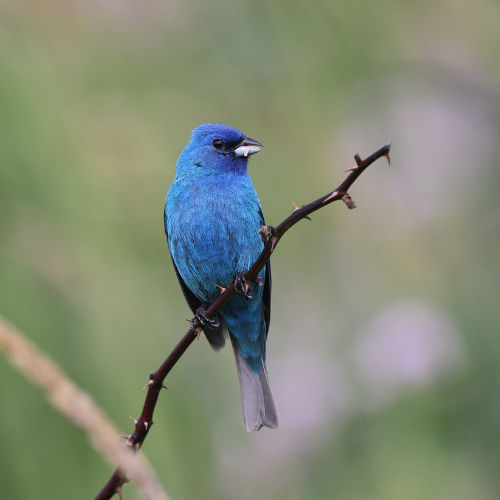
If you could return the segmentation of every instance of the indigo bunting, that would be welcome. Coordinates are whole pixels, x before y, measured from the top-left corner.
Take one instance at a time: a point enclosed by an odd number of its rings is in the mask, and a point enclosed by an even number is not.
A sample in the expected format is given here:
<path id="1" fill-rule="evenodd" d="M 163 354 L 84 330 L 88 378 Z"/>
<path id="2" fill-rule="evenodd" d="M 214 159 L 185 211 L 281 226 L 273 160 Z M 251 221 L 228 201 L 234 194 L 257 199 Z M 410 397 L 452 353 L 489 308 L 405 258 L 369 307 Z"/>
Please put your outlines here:
<path id="1" fill-rule="evenodd" d="M 275 429 L 278 425 L 277 415 L 269 385 L 266 368 L 266 342 L 270 318 L 271 271 L 269 262 L 262 270 L 257 283 L 241 283 L 242 277 L 258 257 L 264 246 L 258 231 L 264 220 L 260 202 L 247 171 L 248 157 L 262 149 L 262 144 L 247 137 L 237 129 L 221 124 L 204 124 L 193 130 L 191 139 L 178 159 L 175 178 L 166 196 L 164 222 L 168 245 L 178 279 L 187 303 L 201 324 L 208 341 L 215 351 L 219 351 L 225 344 L 226 335 L 231 340 L 239 377 L 244 421 L 247 431 L 255 431 L 265 426 Z M 204 315 L 204 309 L 217 298 L 220 292 L 217 286 L 225 287 L 230 282 L 237 284 L 241 290 L 219 312 L 216 319 L 211 320 Z"/>

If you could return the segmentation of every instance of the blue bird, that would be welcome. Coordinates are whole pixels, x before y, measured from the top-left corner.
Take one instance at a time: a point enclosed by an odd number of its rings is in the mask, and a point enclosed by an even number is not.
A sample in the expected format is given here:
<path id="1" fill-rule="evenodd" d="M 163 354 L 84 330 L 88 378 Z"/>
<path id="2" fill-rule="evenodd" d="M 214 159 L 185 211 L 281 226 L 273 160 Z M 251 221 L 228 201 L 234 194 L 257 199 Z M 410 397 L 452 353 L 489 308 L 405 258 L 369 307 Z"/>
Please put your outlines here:
<path id="1" fill-rule="evenodd" d="M 275 429 L 278 425 L 277 414 L 269 386 L 266 368 L 266 342 L 270 319 L 271 273 L 270 262 L 261 270 L 260 283 L 241 283 L 242 273 L 246 272 L 258 257 L 264 246 L 258 231 L 264 220 L 260 202 L 247 171 L 248 157 L 262 149 L 262 144 L 247 137 L 237 129 L 221 124 L 204 124 L 193 130 L 191 139 L 178 159 L 175 178 L 166 196 L 164 222 L 168 245 L 181 288 L 188 304 L 202 325 L 207 339 L 214 350 L 218 351 L 224 346 L 227 333 L 232 343 L 239 378 L 244 420 L 247 431 L 255 431 L 265 426 Z M 220 310 L 216 320 L 209 320 L 203 313 L 204 309 L 220 295 L 217 285 L 224 287 L 234 281 L 242 291 Z"/>

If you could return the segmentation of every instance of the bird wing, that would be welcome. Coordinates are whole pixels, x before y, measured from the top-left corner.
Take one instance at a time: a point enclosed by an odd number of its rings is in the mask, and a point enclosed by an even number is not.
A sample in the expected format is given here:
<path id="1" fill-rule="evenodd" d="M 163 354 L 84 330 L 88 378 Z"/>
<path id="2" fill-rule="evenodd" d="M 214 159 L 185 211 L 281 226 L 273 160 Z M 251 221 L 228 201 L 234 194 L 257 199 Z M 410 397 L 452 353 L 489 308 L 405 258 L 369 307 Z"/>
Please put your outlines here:
<path id="1" fill-rule="evenodd" d="M 181 276 L 172 257 L 172 261 L 177 278 L 184 296 L 187 303 L 190 308 L 194 314 L 199 307 L 201 307 L 202 303 L 191 291 L 187 286 Z"/>
<path id="2" fill-rule="evenodd" d="M 271 291 L 272 285 L 271 268 L 271 264 L 269 260 L 266 265 L 266 273 L 264 281 L 263 300 L 263 304 L 264 318 L 266 325 L 266 340 L 269 329 L 270 324 L 271 308 Z M 262 208 L 259 207 L 259 214 L 261 225 L 265 225 L 264 214 L 263 216 Z"/>
<path id="3" fill-rule="evenodd" d="M 183 294 L 188 305 L 194 314 L 203 305 L 201 300 L 197 298 L 193 292 L 186 285 L 180 274 L 172 256 L 171 256 L 174 269 Z M 224 347 L 225 343 L 225 328 L 221 321 L 220 327 L 216 330 L 204 329 L 204 332 L 212 348 L 216 351 L 218 351 Z M 164 228 L 168 244 L 167 219 L 166 210 L 164 210 Z"/>

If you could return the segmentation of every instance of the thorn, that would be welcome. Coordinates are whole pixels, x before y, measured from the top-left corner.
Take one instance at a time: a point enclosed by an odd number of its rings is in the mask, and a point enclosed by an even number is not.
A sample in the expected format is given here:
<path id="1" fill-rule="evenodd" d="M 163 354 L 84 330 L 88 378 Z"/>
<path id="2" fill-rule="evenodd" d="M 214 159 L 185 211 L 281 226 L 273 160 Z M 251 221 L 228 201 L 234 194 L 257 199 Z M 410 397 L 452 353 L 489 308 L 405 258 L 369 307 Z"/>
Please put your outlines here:
<path id="1" fill-rule="evenodd" d="M 201 335 L 202 328 L 198 328 L 196 334 L 196 341 L 199 342 Z"/>
<path id="2" fill-rule="evenodd" d="M 154 380 L 150 380 L 143 388 L 143 390 L 152 386 L 156 383 L 155 382 Z M 166 389 L 168 389 L 168 387 L 162 383 L 161 388 Z M 200 334 L 200 333 L 198 333 L 198 338 Z M 137 423 L 137 421 L 134 422 Z M 201 330 L 199 331 L 201 332 Z M 131 416 L 130 418 L 132 418 Z"/>
<path id="3" fill-rule="evenodd" d="M 358 167 L 360 167 L 361 166 L 363 162 L 360 156 L 358 155 L 360 154 L 356 154 L 354 157 L 355 160 Z"/>
<path id="4" fill-rule="evenodd" d="M 185 318 L 185 321 L 190 322 L 191 322 L 191 319 L 187 318 Z"/>
<path id="5" fill-rule="evenodd" d="M 120 435 L 118 436 L 126 440 L 125 443 L 128 447 L 131 447 L 133 444 L 131 440 L 131 435 Z"/>
<path id="6" fill-rule="evenodd" d="M 129 416 L 129 419 L 136 425 L 138 421 L 138 420 L 131 416 Z"/>
<path id="7" fill-rule="evenodd" d="M 293 208 L 294 208 L 293 212 L 297 211 L 298 209 L 299 211 L 299 207 L 292 201 Z M 309 220 L 311 220 L 309 216 L 305 216 L 303 217 Z"/>
<path id="8" fill-rule="evenodd" d="M 144 391 L 145 389 L 150 387 L 154 385 L 154 380 L 150 380 L 143 388 Z"/>
<path id="9" fill-rule="evenodd" d="M 226 291 L 226 288 L 225 288 L 220 285 L 216 285 L 216 286 L 220 291 L 221 295 L 222 294 Z"/>
<path id="10" fill-rule="evenodd" d="M 145 421 L 144 424 L 144 426 L 147 432 L 149 425 L 149 423 Z"/>
<path id="11" fill-rule="evenodd" d="M 336 198 L 338 195 L 339 194 L 338 191 L 333 191 L 324 201 L 323 199 L 323 204 L 328 202 L 329 201 L 333 198 Z"/>
<path id="12" fill-rule="evenodd" d="M 122 491 L 122 485 L 118 485 L 115 490 L 118 493 L 120 500 L 123 500 Z"/>
<path id="13" fill-rule="evenodd" d="M 384 155 L 386 157 L 389 167 L 391 164 L 390 156 L 389 151 Z M 390 141 L 389 144 L 387 145 L 390 145 Z"/>
<path id="14" fill-rule="evenodd" d="M 344 172 L 351 172 L 355 171 L 359 169 L 358 165 L 351 167 L 344 170 Z"/>

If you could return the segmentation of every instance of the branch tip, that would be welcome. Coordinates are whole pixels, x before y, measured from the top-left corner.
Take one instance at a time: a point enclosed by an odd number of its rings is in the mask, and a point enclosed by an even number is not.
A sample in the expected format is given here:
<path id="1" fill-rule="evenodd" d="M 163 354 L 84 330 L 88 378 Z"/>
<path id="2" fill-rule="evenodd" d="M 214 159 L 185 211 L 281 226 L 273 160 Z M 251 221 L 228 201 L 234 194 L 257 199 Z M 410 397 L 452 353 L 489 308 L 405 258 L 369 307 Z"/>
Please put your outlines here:
<path id="1" fill-rule="evenodd" d="M 222 295 L 226 290 L 226 288 L 221 286 L 222 285 L 216 285 L 216 286 L 219 290 Z"/>

